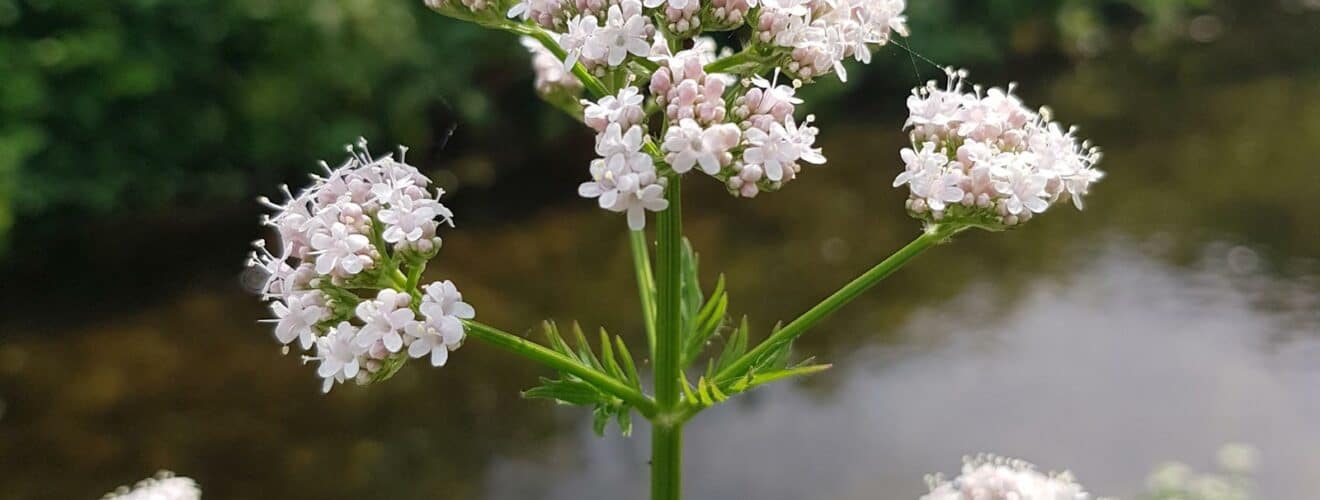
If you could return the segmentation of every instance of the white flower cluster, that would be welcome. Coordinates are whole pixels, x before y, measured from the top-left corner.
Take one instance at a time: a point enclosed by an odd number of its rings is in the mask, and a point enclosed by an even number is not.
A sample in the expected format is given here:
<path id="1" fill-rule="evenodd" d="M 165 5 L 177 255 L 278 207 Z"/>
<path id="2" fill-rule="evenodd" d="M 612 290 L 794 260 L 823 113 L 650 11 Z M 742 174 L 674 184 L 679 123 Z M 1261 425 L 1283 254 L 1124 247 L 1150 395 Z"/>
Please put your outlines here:
<path id="1" fill-rule="evenodd" d="M 730 77 L 706 72 L 702 63 L 709 57 L 704 50 L 687 49 L 670 56 L 662 55 L 654 57 L 663 65 L 652 74 L 649 90 L 664 111 L 665 132 L 659 146 L 660 157 L 675 174 L 684 174 L 695 167 L 726 184 L 730 191 L 743 197 L 754 197 L 763 189 L 779 189 L 801 170 L 800 162 L 822 164 L 826 159 L 814 143 L 818 132 L 810 115 L 799 125 L 792 116 L 798 102 L 793 88 L 756 77 L 745 82 L 731 112 L 724 98 Z M 637 87 L 625 87 L 616 94 L 596 101 L 584 101 L 584 123 L 598 132 L 595 151 L 601 156 L 590 164 L 591 180 L 579 186 L 580 196 L 597 199 L 603 209 L 627 213 L 630 228 L 637 231 L 645 226 L 645 211 L 665 210 L 665 178 L 657 172 L 656 159 L 645 149 L 644 98 Z"/>
<path id="2" fill-rule="evenodd" d="M 665 180 L 659 176 L 651 155 L 643 150 L 645 131 L 639 120 L 643 116 L 642 99 L 636 87 L 625 87 L 615 96 L 608 96 L 595 103 L 587 103 L 584 113 L 586 123 L 599 131 L 596 141 L 596 153 L 601 157 L 592 161 L 589 168 L 592 180 L 579 185 L 579 195 L 589 198 L 596 198 L 601 208 L 616 212 L 626 213 L 629 227 L 634 230 L 641 230 L 645 224 L 645 211 L 660 211 L 668 208 L 668 201 L 664 197 Z"/>
<path id="3" fill-rule="evenodd" d="M 604 76 L 609 69 L 621 66 L 631 57 L 644 58 L 649 55 L 657 30 L 650 17 L 644 15 L 642 2 L 638 0 L 521 0 L 507 12 L 508 16 L 532 21 L 544 28 L 559 33 L 557 41 L 567 54 L 564 63 L 566 70 L 580 62 L 595 75 Z"/>
<path id="4" fill-rule="evenodd" d="M 288 200 L 282 204 L 261 200 L 275 212 L 263 221 L 277 230 L 282 248 L 277 254 L 267 250 L 264 240 L 257 240 L 249 264 L 266 274 L 259 291 L 270 303 L 277 340 L 286 345 L 296 341 L 305 350 L 315 349 L 315 355 L 306 359 L 320 362 L 318 373 L 324 380 L 325 392 L 335 383 L 350 380 L 365 383 L 391 376 L 408 357 L 430 356 L 432 364 L 440 367 L 463 340 L 462 319 L 471 319 L 475 313 L 449 281 L 433 283 L 419 290 L 414 287 L 426 262 L 438 252 L 442 240 L 435 234 L 440 223 L 451 223 L 452 213 L 437 200 L 443 190 L 429 188 L 430 180 L 404 161 L 402 147 L 398 161 L 391 155 L 372 159 L 361 140 L 344 164 L 334 170 L 323 164 L 327 175 L 314 177 L 313 184 L 295 196 L 284 187 Z M 357 290 L 378 290 L 374 298 L 359 297 Z"/>
<path id="5" fill-rule="evenodd" d="M 895 33 L 905 37 L 908 33 L 904 13 L 905 0 L 761 0 L 752 25 L 757 39 L 762 43 L 787 48 L 790 53 L 782 68 L 795 77 L 807 80 L 836 71 L 840 79 L 846 81 L 847 75 L 842 63 L 850 58 L 868 65 L 871 59 L 871 47 L 887 44 Z"/>
<path id="6" fill-rule="evenodd" d="M 1052 120 L 1047 107 L 1036 112 L 1029 109 L 1008 89 L 974 87 L 970 92 L 964 90 L 965 73 L 948 70 L 949 82 L 943 89 L 931 82 L 914 90 L 907 103 L 910 115 L 905 126 L 911 129 L 912 147 L 900 151 L 905 170 L 894 180 L 894 187 L 907 185 L 911 193 L 906 207 L 915 216 L 924 220 L 937 221 L 949 218 L 988 227 L 1004 227 L 1017 225 L 1046 210 L 1054 203 L 1070 200 L 1080 209 L 1091 184 L 1104 177 L 1094 166 L 1101 158 L 1099 150 L 1075 138 L 1075 129 L 1067 129 Z"/>
<path id="7" fill-rule="evenodd" d="M 103 496 L 101 500 L 200 500 L 202 492 L 194 480 L 186 477 L 176 476 L 167 471 L 161 471 L 151 478 L 142 480 L 132 487 L 122 486 Z"/>
<path id="8" fill-rule="evenodd" d="M 1044 474 L 1036 470 L 1033 465 L 1024 461 L 991 455 L 982 455 L 975 457 L 966 457 L 960 475 L 950 481 L 943 480 L 939 475 L 927 477 L 930 491 L 919 500 L 1085 500 L 1090 498 L 1080 485 L 1074 482 L 1070 474 Z"/>
<path id="9" fill-rule="evenodd" d="M 502 7 L 487 0 L 428 0 L 428 4 L 445 15 L 489 25 L 514 24 L 509 30 L 537 35 L 523 40 L 533 55 L 537 91 L 562 108 L 570 108 L 585 86 L 593 92 L 596 100 L 582 100 L 582 121 L 596 132 L 596 159 L 589 165 L 591 179 L 578 188 L 583 197 L 593 198 L 605 209 L 626 214 L 631 229 L 643 229 L 647 212 L 667 209 L 666 191 L 669 177 L 696 169 L 721 181 L 732 194 L 750 198 L 794 180 L 804 164 L 823 164 L 827 160 L 815 144 L 818 133 L 813 117 L 795 118 L 797 86 L 832 71 L 845 79 L 844 60 L 870 61 L 872 49 L 906 33 L 905 0 L 507 0 L 504 16 L 514 21 L 490 18 Z M 718 55 L 714 40 L 697 37 L 702 31 L 732 31 L 748 23 L 753 35 L 738 54 L 728 50 Z M 777 83 L 781 71 L 793 78 L 791 86 Z M 774 71 L 773 81 L 758 76 Z"/>

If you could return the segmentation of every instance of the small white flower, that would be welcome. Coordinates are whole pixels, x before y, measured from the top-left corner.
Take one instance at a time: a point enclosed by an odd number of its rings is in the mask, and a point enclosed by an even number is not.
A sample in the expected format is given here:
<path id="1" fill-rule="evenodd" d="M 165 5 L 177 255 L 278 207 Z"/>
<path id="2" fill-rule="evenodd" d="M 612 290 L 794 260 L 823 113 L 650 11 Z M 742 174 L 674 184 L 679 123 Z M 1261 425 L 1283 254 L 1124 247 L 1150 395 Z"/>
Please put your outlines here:
<path id="1" fill-rule="evenodd" d="M 676 173 L 685 173 L 695 165 L 700 165 L 702 171 L 710 175 L 718 174 L 723 164 L 728 163 L 726 157 L 729 150 L 738 145 L 741 137 L 741 132 L 736 125 L 728 124 L 715 125 L 704 129 L 694 120 L 685 118 L 679 122 L 678 126 L 670 127 L 667 132 L 662 147 L 667 154 L 666 160 Z"/>
<path id="2" fill-rule="evenodd" d="M 1048 180 L 1046 176 L 1035 172 L 1019 163 L 1006 167 L 1003 179 L 995 184 L 996 190 L 1006 195 L 1005 208 L 1008 214 L 1019 215 L 1026 209 L 1034 213 L 1042 213 L 1048 208 L 1049 204 L 1045 199 L 1047 195 L 1045 188 Z"/>
<path id="3" fill-rule="evenodd" d="M 414 339 L 410 345 L 408 352 L 411 357 L 418 358 L 430 354 L 433 366 L 441 366 L 447 361 L 448 352 L 458 348 L 465 336 L 464 328 L 461 320 L 474 318 L 476 312 L 472 306 L 462 301 L 462 296 L 452 282 L 446 281 L 432 283 L 424 287 L 425 292 L 420 308 L 426 319 L 425 323 L 416 324 L 410 327 L 409 333 Z"/>
<path id="4" fill-rule="evenodd" d="M 635 232 L 645 228 L 645 211 L 659 212 L 665 210 L 668 206 L 668 200 L 664 198 L 664 187 L 658 183 L 644 183 L 644 179 L 637 174 L 626 174 L 621 180 L 620 194 L 614 206 L 607 208 L 617 212 L 626 212 L 629 228 Z"/>
<path id="5" fill-rule="evenodd" d="M 795 146 L 801 160 L 811 164 L 821 165 L 827 161 L 820 148 L 813 146 L 819 130 L 810 124 L 814 121 L 814 115 L 808 115 L 801 125 L 796 125 L 792 117 L 788 117 L 785 124 L 785 131 L 790 140 Z"/>
<path id="6" fill-rule="evenodd" d="M 462 295 L 451 281 L 446 280 L 439 282 L 434 282 L 423 287 L 425 293 L 422 299 L 421 311 L 429 319 L 444 317 L 451 317 L 461 319 L 471 319 L 476 315 L 473 307 L 462 300 Z M 437 328 L 444 330 L 443 325 L 437 325 Z"/>
<path id="7" fill-rule="evenodd" d="M 899 174 L 892 183 L 895 188 L 911 183 L 915 179 L 929 176 L 943 168 L 948 162 L 948 157 L 941 152 L 937 151 L 935 143 L 931 142 L 922 143 L 922 149 L 918 152 L 908 148 L 904 148 L 899 152 L 904 164 L 904 171 Z"/>
<path id="8" fill-rule="evenodd" d="M 584 122 L 590 127 L 600 132 L 604 132 L 608 125 L 618 123 L 622 127 L 630 127 L 637 124 L 643 116 L 643 102 L 644 98 L 637 87 L 628 86 L 623 88 L 615 95 L 606 96 L 595 102 L 583 100 L 584 110 Z"/>
<path id="9" fill-rule="evenodd" d="M 416 317 L 410 306 L 411 299 L 407 294 L 391 289 L 385 289 L 378 292 L 376 299 L 360 302 L 355 309 L 355 316 L 364 322 L 356 340 L 361 347 L 370 347 L 379 342 L 391 353 L 400 351 L 403 346 L 403 338 L 402 334 L 409 324 L 416 322 Z"/>
<path id="10" fill-rule="evenodd" d="M 310 292 L 286 297 L 284 301 L 274 301 L 271 305 L 272 313 L 277 317 L 273 321 L 277 322 L 275 333 L 277 340 L 286 345 L 297 339 L 304 350 L 311 347 L 315 338 L 315 332 L 314 327 L 328 316 L 328 310 L 323 306 L 320 292 Z"/>
<path id="11" fill-rule="evenodd" d="M 621 124 L 613 123 L 608 126 L 605 131 L 597 139 L 596 151 L 605 161 L 606 167 L 617 174 L 631 170 L 642 169 L 641 163 L 650 164 L 649 156 L 641 153 L 644 135 L 642 128 L 638 126 L 629 127 L 626 132 L 622 130 Z"/>
<path id="12" fill-rule="evenodd" d="M 366 348 L 359 345 L 355 338 L 358 332 L 356 327 L 345 321 L 338 325 L 324 336 L 316 340 L 317 355 L 309 359 L 321 362 L 317 370 L 318 375 L 325 379 L 323 385 L 323 392 L 329 392 L 335 383 L 340 383 L 354 378 L 358 375 L 360 368 L 359 356 L 366 352 Z"/>
<path id="13" fill-rule="evenodd" d="M 749 163 L 760 165 L 769 181 L 779 181 L 785 177 L 785 173 L 800 156 L 799 148 L 783 124 L 776 122 L 771 124 L 770 131 L 764 131 L 758 128 L 754 128 L 747 130 L 745 135 L 750 146 L 745 150 L 743 158 Z"/>
<path id="14" fill-rule="evenodd" d="M 597 198 L 600 208 L 608 208 L 615 204 L 619 195 L 614 173 L 606 168 L 604 160 L 598 159 L 591 163 L 590 170 L 593 180 L 580 184 L 578 191 L 579 195 L 585 198 Z"/>
<path id="15" fill-rule="evenodd" d="M 935 212 L 942 212 L 948 203 L 957 203 L 962 201 L 965 194 L 961 187 L 964 175 L 957 169 L 946 169 L 942 170 L 928 170 L 925 175 L 912 180 L 911 188 L 913 195 L 920 198 L 924 198 L 928 207 Z"/>
<path id="16" fill-rule="evenodd" d="M 796 90 L 790 86 L 777 84 L 779 73 L 777 69 L 774 80 L 769 80 L 758 75 L 753 77 L 751 81 L 754 87 L 761 89 L 761 99 L 757 108 L 752 111 L 756 114 L 770 114 L 777 104 L 785 103 L 791 106 L 803 103 L 802 99 L 795 96 Z"/>
<path id="17" fill-rule="evenodd" d="M 649 55 L 651 46 L 647 39 L 648 19 L 639 12 L 626 15 L 619 5 L 613 5 L 608 10 L 605 24 L 592 32 L 583 48 L 583 54 L 591 59 L 604 60 L 609 66 L 614 67 L 621 65 L 628 54 L 643 58 Z"/>
<path id="18" fill-rule="evenodd" d="M 386 242 L 395 243 L 417 241 L 428 232 L 434 232 L 435 225 L 435 218 L 441 213 L 437 210 L 439 203 L 427 198 L 416 200 L 409 198 L 396 199 L 388 208 L 381 209 L 377 214 L 377 218 L 386 226 L 381 236 Z"/>
<path id="19" fill-rule="evenodd" d="M 266 298 L 276 298 L 287 294 L 290 290 L 289 283 L 296 270 L 288 263 L 292 250 L 292 245 L 286 244 L 283 252 L 278 255 L 271 253 L 266 247 L 265 240 L 257 240 L 253 242 L 254 251 L 250 253 L 247 265 L 261 279 L 261 284 L 256 287 L 254 291 Z"/>
<path id="20" fill-rule="evenodd" d="M 336 222 L 325 231 L 316 233 L 310 238 L 313 254 L 317 256 L 316 261 L 316 271 L 321 274 L 327 274 L 337 270 L 349 275 L 356 274 L 364 269 L 364 260 L 370 261 L 369 257 L 360 254 L 370 245 L 370 240 L 364 235 L 353 232 L 344 224 Z"/>
<path id="21" fill-rule="evenodd" d="M 573 68 L 581 57 L 586 53 L 596 37 L 596 33 L 600 28 L 596 17 L 592 15 L 575 16 L 567 23 L 567 32 L 561 36 L 559 42 L 566 53 L 566 57 L 563 63 L 565 72 L 571 72 Z M 597 60 L 598 57 L 587 56 Z"/>

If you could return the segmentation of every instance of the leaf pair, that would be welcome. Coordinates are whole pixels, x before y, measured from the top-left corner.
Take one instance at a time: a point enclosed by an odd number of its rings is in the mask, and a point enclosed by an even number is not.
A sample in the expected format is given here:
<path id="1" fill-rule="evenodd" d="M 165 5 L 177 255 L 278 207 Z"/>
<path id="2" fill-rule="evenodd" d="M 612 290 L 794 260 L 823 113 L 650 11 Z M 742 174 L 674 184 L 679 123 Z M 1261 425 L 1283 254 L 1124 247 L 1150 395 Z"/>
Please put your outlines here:
<path id="1" fill-rule="evenodd" d="M 812 365 L 810 359 L 789 367 L 792 343 L 788 342 L 773 346 L 750 362 L 746 370 L 731 374 L 723 373 L 739 359 L 748 355 L 749 329 L 745 316 L 738 327 L 733 329 L 718 356 L 708 359 L 705 374 L 699 377 L 695 387 L 684 376 L 682 385 L 686 399 L 696 407 L 708 407 L 723 401 L 732 395 L 775 380 L 814 373 L 827 369 L 829 365 Z M 697 360 L 726 322 L 729 300 L 724 276 L 720 275 L 708 300 L 703 298 L 698 275 L 698 257 L 688 241 L 683 239 L 681 297 L 683 343 L 682 366 L 687 367 Z M 780 330 L 778 324 L 773 331 Z"/>
<path id="2" fill-rule="evenodd" d="M 600 332 L 600 356 L 593 350 L 580 326 L 574 322 L 572 330 L 575 345 L 570 345 L 560 333 L 555 322 L 545 321 L 543 327 L 550 348 L 560 354 L 587 368 L 594 370 L 641 391 L 640 381 L 634 360 L 622 339 L 618 337 L 612 338 L 603 328 Z M 626 436 L 631 434 L 631 405 L 588 382 L 570 374 L 561 374 L 560 379 L 542 378 L 541 384 L 523 392 L 524 397 L 551 400 L 565 404 L 593 407 L 593 429 L 598 435 L 602 435 L 611 418 L 618 422 L 622 434 Z"/>
<path id="3" fill-rule="evenodd" d="M 682 344 L 681 363 L 685 368 L 696 361 L 712 337 L 724 323 L 727 314 L 728 296 L 725 290 L 725 277 L 720 275 L 709 300 L 705 300 L 699 280 L 698 265 L 698 256 L 693 250 L 689 241 L 685 238 L 683 242 L 681 283 L 680 287 L 681 303 L 682 330 L 684 338 Z"/>

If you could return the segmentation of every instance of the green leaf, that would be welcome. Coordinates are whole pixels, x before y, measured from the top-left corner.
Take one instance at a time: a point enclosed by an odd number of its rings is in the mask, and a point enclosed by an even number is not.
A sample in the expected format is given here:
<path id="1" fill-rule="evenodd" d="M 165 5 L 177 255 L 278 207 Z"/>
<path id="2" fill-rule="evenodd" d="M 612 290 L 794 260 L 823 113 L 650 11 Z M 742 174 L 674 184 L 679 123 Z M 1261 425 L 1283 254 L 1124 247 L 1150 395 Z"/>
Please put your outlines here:
<path id="1" fill-rule="evenodd" d="M 554 321 L 545 321 L 543 326 L 550 348 L 588 370 L 594 371 L 628 385 L 640 391 L 641 385 L 634 361 L 622 339 L 617 337 L 612 340 L 604 329 L 600 329 L 601 357 L 597 356 L 579 324 L 575 322 L 572 327 L 573 345 L 565 340 Z M 558 403 L 593 407 L 593 430 L 601 436 L 611 420 L 617 421 L 623 434 L 628 436 L 633 428 L 630 413 L 633 407 L 618 397 L 573 374 L 561 372 L 559 379 L 541 378 L 541 384 L 523 392 L 523 397 L 552 400 Z"/>
<path id="2" fill-rule="evenodd" d="M 690 404 L 702 408 L 716 405 L 728 399 L 728 395 L 717 386 L 702 375 L 694 388 L 684 377 L 680 386 L 683 391 L 685 400 Z"/>
<path id="3" fill-rule="evenodd" d="M 771 371 L 780 370 L 787 367 L 788 361 L 791 354 L 792 342 L 790 341 L 775 346 L 754 362 L 749 373 L 753 373 L 759 371 Z M 783 326 L 781 324 L 777 324 L 772 330 L 771 337 Z"/>
<path id="4" fill-rule="evenodd" d="M 625 437 L 630 437 L 632 432 L 631 411 L 621 411 L 616 414 L 616 420 L 619 426 L 621 435 Z"/>
<path id="5" fill-rule="evenodd" d="M 724 322 L 727 313 L 728 297 L 725 291 L 725 276 L 720 275 L 710 299 L 700 309 L 693 323 L 693 328 L 686 333 L 683 356 L 683 365 L 687 366 L 694 362 L 705 348 L 708 341 Z"/>
<path id="6" fill-rule="evenodd" d="M 593 409 L 593 430 L 598 437 L 603 437 L 606 428 L 613 415 L 608 408 L 602 406 L 598 406 Z"/>
<path id="7" fill-rule="evenodd" d="M 541 385 L 534 387 L 523 392 L 523 397 L 531 399 L 549 399 L 563 404 L 580 405 L 595 405 L 614 402 L 618 399 L 603 393 L 587 382 L 576 379 L 559 379 L 541 378 Z"/>
<path id="8" fill-rule="evenodd" d="M 740 325 L 726 341 L 724 347 L 715 364 L 715 371 L 711 373 L 716 373 L 722 370 L 745 353 L 748 341 L 748 321 L 745 315 L 741 321 Z"/>
<path id="9" fill-rule="evenodd" d="M 749 377 L 740 379 L 731 386 L 731 389 L 736 392 L 742 392 L 755 387 L 776 381 L 794 377 L 810 375 L 824 371 L 832 367 L 830 364 L 818 364 L 814 365 L 808 364 L 808 365 L 779 370 L 764 372 L 753 375 Z"/>
<path id="10" fill-rule="evenodd" d="M 604 371 L 603 366 L 590 346 L 580 325 L 575 321 L 572 328 L 577 349 L 578 359 L 587 365 L 599 371 Z"/>
<path id="11" fill-rule="evenodd" d="M 619 380 L 631 382 L 628 378 L 615 358 L 611 340 L 604 328 L 600 328 L 601 364 L 608 374 Z"/>
<path id="12" fill-rule="evenodd" d="M 543 329 L 547 338 L 548 343 L 551 348 L 557 352 L 580 362 L 581 361 L 560 335 L 556 324 L 552 321 L 543 321 Z"/>
<path id="13" fill-rule="evenodd" d="M 689 241 L 685 237 L 682 241 L 681 264 L 680 269 L 681 273 L 680 290 L 680 306 L 682 321 L 682 331 L 686 333 L 691 330 L 698 312 L 702 308 L 703 296 L 699 281 L 698 268 L 698 257 L 693 250 Z"/>
<path id="14" fill-rule="evenodd" d="M 628 381 L 635 387 L 640 389 L 640 381 L 634 360 L 627 348 L 621 337 L 615 337 L 616 344 L 620 358 L 623 362 Z"/>

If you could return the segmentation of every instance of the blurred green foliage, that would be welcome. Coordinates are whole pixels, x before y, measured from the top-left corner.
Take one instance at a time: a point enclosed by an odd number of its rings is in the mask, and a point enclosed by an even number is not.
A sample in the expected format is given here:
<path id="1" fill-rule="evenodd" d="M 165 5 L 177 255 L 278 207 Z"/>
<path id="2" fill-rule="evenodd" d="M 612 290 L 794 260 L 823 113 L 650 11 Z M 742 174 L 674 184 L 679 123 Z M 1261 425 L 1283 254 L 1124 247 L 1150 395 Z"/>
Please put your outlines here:
<path id="1" fill-rule="evenodd" d="M 421 2 L 353 0 L 0 0 L 0 179 L 1 223 L 9 221 L 8 206 L 22 216 L 65 210 L 102 214 L 124 208 L 156 207 L 190 197 L 225 199 L 249 195 L 253 181 L 272 182 L 292 169 L 311 170 L 312 159 L 360 135 L 393 137 L 408 143 L 428 143 L 448 129 L 442 118 L 453 108 L 470 122 L 480 123 L 488 100 L 473 76 L 481 64 L 501 64 L 522 59 L 515 41 L 489 37 L 478 29 L 449 22 L 427 12 Z"/>
<path id="2" fill-rule="evenodd" d="M 311 160 L 360 135 L 418 146 L 424 158 L 456 121 L 494 138 L 492 120 L 518 120 L 522 134 L 538 135 L 537 120 L 525 118 L 531 103 L 530 72 L 515 39 L 429 13 L 420 0 L 0 0 L 0 237 L 16 218 L 61 214 L 83 216 L 243 199 L 313 165 Z M 1176 26 L 1183 10 L 1206 0 L 921 0 L 910 4 L 914 47 L 938 61 L 962 64 L 1042 51 L 1067 54 L 1094 45 L 1110 23 L 1130 17 L 1155 20 L 1154 26 Z M 495 109 L 511 88 L 522 93 L 512 117 Z"/>

